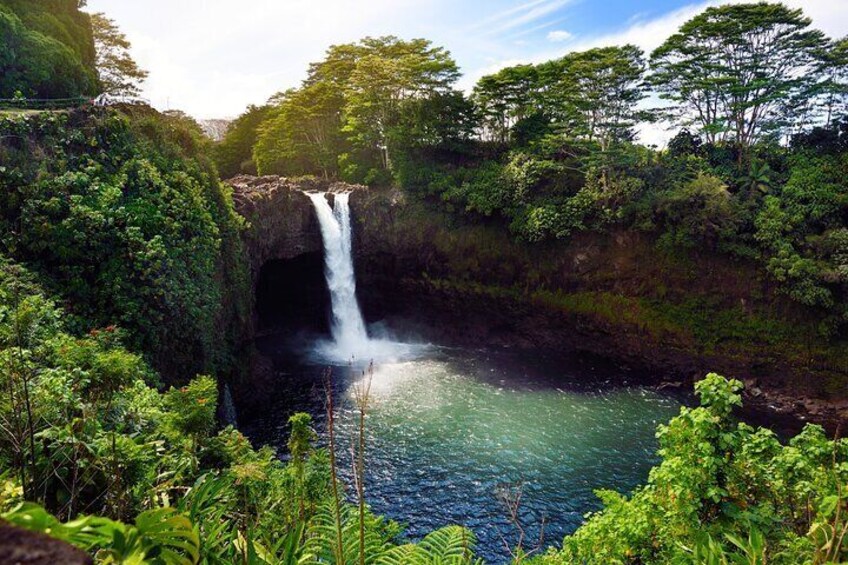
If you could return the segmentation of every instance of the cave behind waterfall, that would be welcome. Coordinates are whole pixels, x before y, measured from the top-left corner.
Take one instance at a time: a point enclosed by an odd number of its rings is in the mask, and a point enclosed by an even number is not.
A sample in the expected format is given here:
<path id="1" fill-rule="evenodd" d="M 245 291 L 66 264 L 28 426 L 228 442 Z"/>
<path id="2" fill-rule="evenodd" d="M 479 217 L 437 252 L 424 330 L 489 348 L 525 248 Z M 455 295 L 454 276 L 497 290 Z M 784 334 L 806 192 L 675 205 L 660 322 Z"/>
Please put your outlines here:
<path id="1" fill-rule="evenodd" d="M 263 265 L 256 287 L 256 311 L 260 331 L 281 330 L 295 331 L 304 330 L 323 333 L 329 333 L 329 295 L 324 276 L 323 254 L 319 252 L 312 252 L 299 255 L 291 259 L 270 260 Z"/>

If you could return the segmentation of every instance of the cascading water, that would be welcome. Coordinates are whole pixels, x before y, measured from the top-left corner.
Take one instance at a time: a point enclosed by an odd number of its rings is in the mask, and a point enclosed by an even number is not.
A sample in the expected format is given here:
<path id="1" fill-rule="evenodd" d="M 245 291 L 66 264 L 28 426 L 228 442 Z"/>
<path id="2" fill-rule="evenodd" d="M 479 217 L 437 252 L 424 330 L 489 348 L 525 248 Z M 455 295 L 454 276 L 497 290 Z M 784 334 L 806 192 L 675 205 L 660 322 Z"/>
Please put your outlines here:
<path id="1" fill-rule="evenodd" d="M 332 342 L 318 342 L 312 350 L 324 361 L 348 363 L 352 360 L 367 362 L 373 360 L 385 361 L 414 356 L 421 352 L 423 346 L 399 343 L 389 339 L 379 339 L 369 338 L 356 295 L 356 284 L 352 253 L 352 232 L 349 193 L 335 193 L 332 208 L 325 193 L 307 193 L 314 205 L 322 234 L 325 262 L 325 277 L 331 299 L 332 320 L 331 327 Z"/>
<path id="2" fill-rule="evenodd" d="M 356 286 L 352 255 L 352 235 L 349 202 L 349 193 L 340 193 L 335 195 L 333 208 L 330 205 L 325 194 L 310 192 L 309 196 L 313 202 L 319 222 L 324 245 L 325 267 L 325 275 L 331 299 L 332 320 L 331 329 L 334 344 L 338 353 L 347 356 L 354 355 L 368 349 L 368 337 L 365 325 L 356 297 Z"/>
<path id="3" fill-rule="evenodd" d="M 234 404 L 230 388 L 227 383 L 224 383 L 221 398 L 220 413 L 222 422 L 227 425 L 230 425 L 236 428 L 238 428 L 236 405 Z"/>

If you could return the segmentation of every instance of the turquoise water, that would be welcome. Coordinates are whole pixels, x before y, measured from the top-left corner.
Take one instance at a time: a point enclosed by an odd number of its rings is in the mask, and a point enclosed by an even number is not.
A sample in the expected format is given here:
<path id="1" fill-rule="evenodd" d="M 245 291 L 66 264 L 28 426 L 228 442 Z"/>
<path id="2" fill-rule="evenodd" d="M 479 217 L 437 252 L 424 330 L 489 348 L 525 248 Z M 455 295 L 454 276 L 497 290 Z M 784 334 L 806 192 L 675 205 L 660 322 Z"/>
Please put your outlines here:
<path id="1" fill-rule="evenodd" d="M 544 545 L 559 545 L 563 536 L 578 527 L 585 513 L 598 508 L 593 489 L 610 488 L 625 493 L 644 481 L 656 458 L 655 428 L 678 413 L 681 399 L 641 386 L 618 386 L 628 375 L 594 371 L 589 367 L 562 362 L 542 362 L 476 351 L 432 350 L 420 358 L 378 365 L 371 386 L 371 407 L 367 422 L 368 443 L 366 497 L 375 511 L 407 524 L 409 536 L 416 538 L 437 527 L 453 523 L 469 526 L 479 538 L 479 552 L 490 564 L 508 561 L 507 545 L 514 545 L 519 537 L 498 494 L 507 485 L 521 485 L 520 517 L 532 546 L 544 535 Z M 246 423 L 245 431 L 255 439 L 284 447 L 286 435 L 285 421 L 291 411 L 310 410 L 323 426 L 319 367 L 306 365 L 281 372 L 281 395 L 275 411 Z M 342 475 L 350 485 L 349 447 L 357 431 L 352 388 L 362 377 L 344 366 L 335 368 Z"/>

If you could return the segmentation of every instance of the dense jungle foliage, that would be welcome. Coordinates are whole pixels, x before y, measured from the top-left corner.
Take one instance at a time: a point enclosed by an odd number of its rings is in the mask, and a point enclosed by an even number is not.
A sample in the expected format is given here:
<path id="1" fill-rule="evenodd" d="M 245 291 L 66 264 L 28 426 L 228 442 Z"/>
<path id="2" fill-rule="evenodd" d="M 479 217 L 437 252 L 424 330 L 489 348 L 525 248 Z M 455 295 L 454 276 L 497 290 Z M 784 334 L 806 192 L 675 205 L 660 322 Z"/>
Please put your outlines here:
<path id="1" fill-rule="evenodd" d="M 48 288 L 63 300 L 69 312 L 68 326 L 78 333 L 115 324 L 127 331 L 128 342 L 169 379 L 228 367 L 240 327 L 248 315 L 249 285 L 239 233 L 241 219 L 233 211 L 230 195 L 210 161 L 208 144 L 195 124 L 181 115 L 166 115 L 136 107 L 125 107 L 123 111 L 109 109 L 27 115 L 0 115 L 0 163 L 0 237 L 5 253 L 44 275 Z"/>
<path id="2" fill-rule="evenodd" d="M 474 542 L 470 532 L 452 526 L 431 534 L 416 547 L 401 543 L 401 526 L 352 507 L 331 495 L 328 451 L 314 449 L 309 415 L 301 414 L 291 418 L 290 461 L 284 465 L 268 447 L 256 451 L 237 430 L 216 427 L 217 385 L 213 378 L 201 376 L 182 387 L 159 392 L 157 375 L 141 357 L 122 347 L 122 331 L 111 326 L 80 337 L 68 333 L 67 317 L 44 293 L 32 272 L 5 258 L 0 269 L 0 344 L 2 351 L 0 418 L 0 466 L 3 470 L 0 497 L 4 520 L 66 540 L 94 554 L 101 563 L 288 563 L 353 562 L 359 553 L 360 518 L 369 562 L 406 563 L 405 556 L 422 554 L 433 560 L 468 554 Z M 337 540 L 345 557 L 334 558 Z"/>
<path id="3" fill-rule="evenodd" d="M 91 553 L 99 563 L 214 563 L 475 564 L 473 533 L 450 525 L 410 544 L 400 525 L 368 511 L 363 452 L 355 450 L 357 484 L 348 490 L 338 479 L 332 429 L 333 397 L 328 395 L 329 436 L 320 449 L 308 415 L 292 416 L 286 460 L 266 448 L 256 449 L 238 431 L 217 422 L 218 376 L 233 370 L 235 342 L 248 313 L 248 273 L 239 238 L 241 222 L 218 175 L 248 172 L 321 175 L 374 184 L 396 183 L 412 195 L 477 220 L 501 224 L 526 245 L 619 225 L 652 233 L 667 250 L 707 249 L 759 262 L 790 297 L 819 313 L 821 334 L 844 336 L 848 271 L 848 122 L 844 115 L 848 44 L 823 37 L 800 12 L 763 2 L 708 8 L 646 59 L 633 45 L 595 49 L 547 63 L 509 68 L 481 80 L 470 97 L 453 88 L 459 72 L 448 52 L 425 41 L 375 37 L 331 48 L 325 60 L 313 65 L 302 87 L 281 94 L 237 120 L 222 144 L 213 147 L 187 116 L 135 106 L 55 112 L 0 112 L 0 518 L 65 540 Z M 702 406 L 687 409 L 658 431 L 661 459 L 644 486 L 629 495 L 600 490 L 603 507 L 557 549 L 514 548 L 515 562 L 590 563 L 826 564 L 848 561 L 848 441 L 829 438 L 813 424 L 789 442 L 734 420 L 741 384 L 712 374 L 695 385 Z M 91 28 L 77 1 L 0 0 L 0 97 L 61 97 L 96 93 L 100 87 Z M 663 151 L 634 144 L 636 124 L 663 116 L 680 131 Z M 669 102 L 660 115 L 642 109 L 648 85 Z M 734 47 L 732 61 L 707 48 L 720 39 Z M 771 43 L 751 40 L 754 35 L 779 38 Z"/>
<path id="4" fill-rule="evenodd" d="M 335 478 L 335 444 L 316 450 L 308 414 L 292 416 L 288 463 L 282 463 L 268 447 L 256 452 L 237 430 L 215 426 L 217 388 L 214 379 L 199 376 L 184 387 L 158 392 L 155 374 L 141 357 L 122 348 L 120 329 L 106 328 L 78 338 L 66 332 L 64 315 L 35 283 L 35 277 L 20 265 L 5 259 L 0 272 L 0 338 L 3 352 L 0 457 L 4 470 L 0 503 L 5 521 L 52 535 L 89 551 L 102 563 L 342 563 L 407 564 L 475 563 L 473 533 L 455 525 L 433 532 L 415 545 L 404 540 L 402 526 L 372 515 L 364 502 L 368 486 L 360 481 L 351 493 Z M 564 542 L 563 549 L 532 559 L 533 563 L 841 563 L 848 555 L 843 540 L 848 529 L 848 499 L 843 488 L 848 480 L 848 441 L 828 439 L 820 427 L 812 425 L 784 446 L 771 431 L 735 422 L 732 409 L 740 404 L 740 383 L 710 374 L 695 387 L 702 406 L 682 409 L 680 415 L 658 430 L 662 462 L 652 471 L 647 485 L 628 497 L 609 491 L 597 491 L 605 507 Z M 518 546 L 515 562 L 530 562 L 531 556 Z"/>
<path id="5" fill-rule="evenodd" d="M 93 37 L 89 15 L 79 10 L 80 0 L 1 0 L 0 5 L 0 98 L 20 97 L 50 99 L 55 98 L 67 98 L 95 94 L 98 90 Z"/>

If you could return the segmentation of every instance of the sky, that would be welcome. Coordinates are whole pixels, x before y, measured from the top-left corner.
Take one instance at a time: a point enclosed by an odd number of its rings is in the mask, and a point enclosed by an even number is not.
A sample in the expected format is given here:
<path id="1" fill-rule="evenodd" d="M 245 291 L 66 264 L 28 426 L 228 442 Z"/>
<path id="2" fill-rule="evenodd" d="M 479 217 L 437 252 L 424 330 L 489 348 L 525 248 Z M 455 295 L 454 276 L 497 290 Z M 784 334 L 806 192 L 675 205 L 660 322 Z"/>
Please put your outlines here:
<path id="1" fill-rule="evenodd" d="M 150 73 L 142 95 L 159 109 L 180 109 L 199 119 L 237 117 L 248 105 L 264 103 L 272 94 L 301 84 L 309 63 L 321 59 L 329 45 L 352 42 L 366 36 L 395 35 L 403 38 L 424 37 L 449 50 L 464 73 L 458 87 L 468 91 L 480 77 L 512 64 L 543 62 L 571 51 L 604 45 L 636 44 L 648 53 L 691 17 L 717 1 L 713 0 L 88 0 L 88 11 L 107 13 L 131 40 L 133 57 Z M 834 38 L 848 35 L 848 0 L 785 0 L 791 7 L 802 7 L 815 26 Z M 661 132 L 641 131 L 642 142 L 661 142 Z"/>

